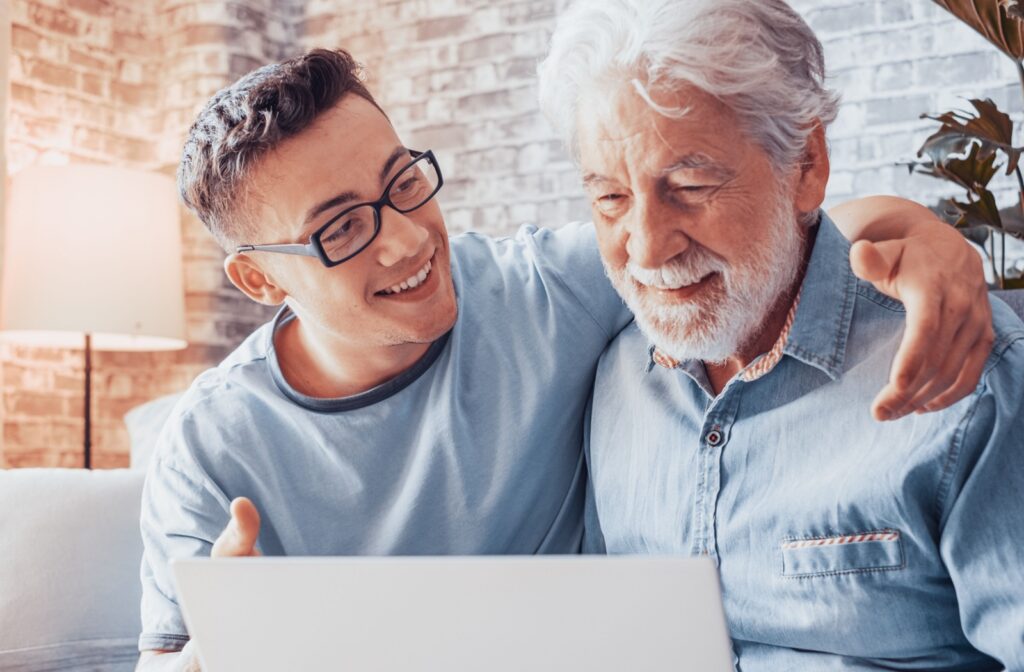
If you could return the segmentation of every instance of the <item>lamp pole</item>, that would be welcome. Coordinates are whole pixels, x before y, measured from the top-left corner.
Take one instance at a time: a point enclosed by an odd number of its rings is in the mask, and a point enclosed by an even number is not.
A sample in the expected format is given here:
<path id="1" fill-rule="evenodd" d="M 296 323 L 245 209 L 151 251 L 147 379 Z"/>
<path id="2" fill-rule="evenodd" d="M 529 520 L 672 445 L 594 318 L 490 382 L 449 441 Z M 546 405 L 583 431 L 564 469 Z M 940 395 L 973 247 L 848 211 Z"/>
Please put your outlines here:
<path id="1" fill-rule="evenodd" d="M 62 166 L 28 166 L 12 176 L 5 205 L 3 258 L 0 262 L 0 329 L 6 339 L 78 349 L 84 345 L 83 433 L 80 466 L 92 469 L 92 350 L 154 351 L 184 349 L 186 331 L 179 208 L 174 181 L 166 175 L 113 167 L 71 164 Z M 53 260 L 55 239 L 68 251 L 55 267 Z M 144 254 L 130 254 L 126 250 L 144 250 Z"/>
<path id="2" fill-rule="evenodd" d="M 85 340 L 84 357 L 85 361 L 84 376 L 85 380 L 84 409 L 84 468 L 91 469 L 91 353 L 91 334 L 87 332 L 84 336 Z"/>

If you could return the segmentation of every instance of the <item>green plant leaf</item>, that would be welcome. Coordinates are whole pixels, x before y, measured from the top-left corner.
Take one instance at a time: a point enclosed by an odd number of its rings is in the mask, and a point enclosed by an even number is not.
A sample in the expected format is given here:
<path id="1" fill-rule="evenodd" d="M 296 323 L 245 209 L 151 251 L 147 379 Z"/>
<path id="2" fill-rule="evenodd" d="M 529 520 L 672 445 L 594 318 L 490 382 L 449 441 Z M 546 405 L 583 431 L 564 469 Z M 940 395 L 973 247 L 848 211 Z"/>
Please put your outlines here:
<path id="1" fill-rule="evenodd" d="M 949 111 L 936 116 L 926 114 L 921 116 L 940 122 L 942 126 L 922 144 L 917 156 L 928 154 L 935 163 L 944 163 L 949 154 L 961 154 L 971 141 L 976 140 L 981 142 L 986 153 L 999 149 L 1008 156 L 1007 175 L 1011 175 L 1019 163 L 1024 149 L 1013 147 L 1013 124 L 1009 116 L 1001 111 L 991 99 L 970 99 L 970 103 L 975 108 L 975 112 L 956 110 Z"/>
<path id="2" fill-rule="evenodd" d="M 951 199 L 939 199 L 936 203 L 928 208 L 939 218 L 955 228 L 961 217 L 959 210 L 952 206 Z M 982 225 L 980 226 L 971 226 L 957 227 L 965 238 L 983 248 L 992 230 L 990 227 Z"/>
<path id="3" fill-rule="evenodd" d="M 927 139 L 918 152 L 918 157 L 928 155 L 931 164 L 943 164 L 951 156 L 963 155 L 975 139 L 959 133 L 945 131 L 945 126 Z"/>
<path id="4" fill-rule="evenodd" d="M 996 154 L 990 151 L 986 151 L 980 143 L 974 143 L 967 157 L 948 157 L 944 163 L 936 163 L 931 167 L 934 174 L 952 182 L 976 194 L 981 197 L 986 188 L 998 170 L 995 164 Z"/>
<path id="5" fill-rule="evenodd" d="M 956 224 L 957 229 L 978 226 L 986 226 L 999 230 L 1003 229 L 1001 215 L 993 194 L 986 189 L 981 189 L 978 199 L 967 203 L 963 203 L 955 199 L 951 199 L 952 204 L 960 214 L 960 218 Z"/>
<path id="6" fill-rule="evenodd" d="M 1019 2 L 1015 0 L 932 0 L 937 4 L 977 31 L 1009 57 L 1018 61 L 1024 59 L 1024 21 L 1019 20 Z"/>

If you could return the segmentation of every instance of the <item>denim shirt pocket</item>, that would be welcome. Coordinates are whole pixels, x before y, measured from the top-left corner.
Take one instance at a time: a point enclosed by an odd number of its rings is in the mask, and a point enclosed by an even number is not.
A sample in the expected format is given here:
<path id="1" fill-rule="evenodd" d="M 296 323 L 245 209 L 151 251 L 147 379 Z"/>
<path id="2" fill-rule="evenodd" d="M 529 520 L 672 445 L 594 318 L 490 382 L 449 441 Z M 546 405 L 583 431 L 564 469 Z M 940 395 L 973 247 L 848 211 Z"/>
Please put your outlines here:
<path id="1" fill-rule="evenodd" d="M 879 530 L 821 537 L 787 538 L 781 544 L 783 565 L 782 576 L 790 578 L 800 578 L 871 572 L 900 569 L 906 566 L 900 532 L 892 529 Z"/>

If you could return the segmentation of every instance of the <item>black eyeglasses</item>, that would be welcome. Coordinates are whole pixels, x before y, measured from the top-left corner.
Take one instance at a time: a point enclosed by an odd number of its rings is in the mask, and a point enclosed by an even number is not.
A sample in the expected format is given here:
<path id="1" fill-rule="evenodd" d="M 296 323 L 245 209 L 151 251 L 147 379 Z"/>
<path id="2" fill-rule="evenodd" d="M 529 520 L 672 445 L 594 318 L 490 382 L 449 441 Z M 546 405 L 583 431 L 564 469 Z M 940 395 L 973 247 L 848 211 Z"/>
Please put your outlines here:
<path id="1" fill-rule="evenodd" d="M 437 160 L 431 151 L 421 152 L 409 150 L 413 160 L 402 169 L 386 186 L 380 198 L 375 201 L 356 204 L 336 215 L 312 234 L 307 244 L 242 245 L 236 248 L 236 252 L 260 251 L 318 257 L 326 267 L 332 267 L 351 259 L 369 246 L 381 231 L 381 208 L 387 206 L 402 214 L 412 212 L 430 201 L 443 185 L 443 178 Z"/>

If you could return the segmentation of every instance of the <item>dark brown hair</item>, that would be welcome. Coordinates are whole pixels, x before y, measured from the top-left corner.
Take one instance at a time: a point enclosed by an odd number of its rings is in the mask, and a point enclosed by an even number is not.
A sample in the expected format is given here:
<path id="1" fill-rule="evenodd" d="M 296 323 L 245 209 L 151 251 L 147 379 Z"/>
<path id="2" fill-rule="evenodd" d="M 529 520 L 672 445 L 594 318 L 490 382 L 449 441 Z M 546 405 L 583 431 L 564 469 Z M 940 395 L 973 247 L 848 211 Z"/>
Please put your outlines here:
<path id="1" fill-rule="evenodd" d="M 299 133 L 311 125 L 318 116 L 330 109 L 347 93 L 358 95 L 379 107 L 364 84 L 360 65 L 344 50 L 315 49 L 301 56 L 257 69 L 215 94 L 199 114 L 188 133 L 177 175 L 179 192 L 183 201 L 204 223 L 225 250 L 230 252 L 241 242 L 263 242 L 241 240 L 255 229 L 243 213 L 247 177 L 260 158 L 284 140 Z"/>

